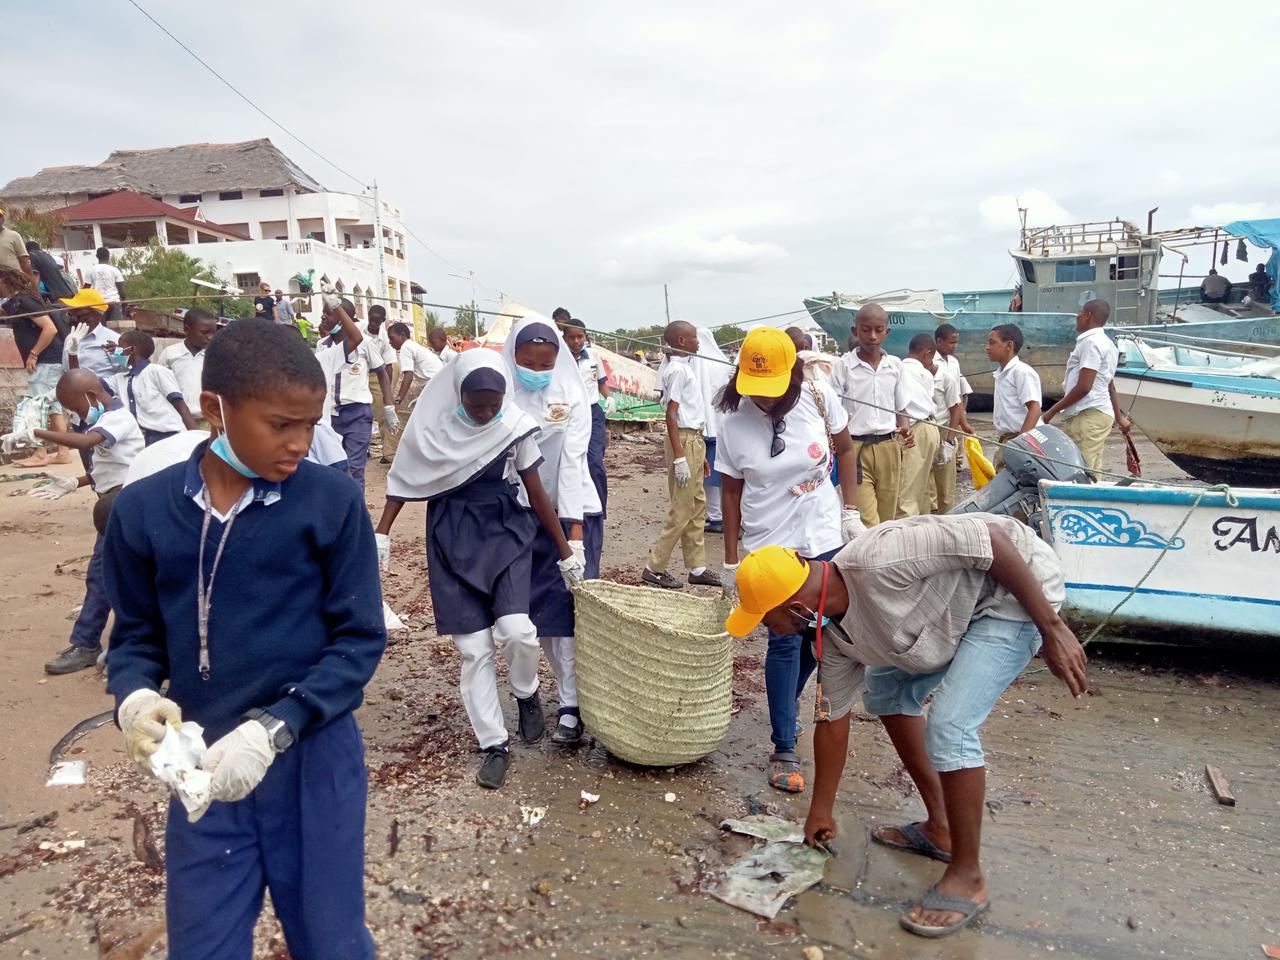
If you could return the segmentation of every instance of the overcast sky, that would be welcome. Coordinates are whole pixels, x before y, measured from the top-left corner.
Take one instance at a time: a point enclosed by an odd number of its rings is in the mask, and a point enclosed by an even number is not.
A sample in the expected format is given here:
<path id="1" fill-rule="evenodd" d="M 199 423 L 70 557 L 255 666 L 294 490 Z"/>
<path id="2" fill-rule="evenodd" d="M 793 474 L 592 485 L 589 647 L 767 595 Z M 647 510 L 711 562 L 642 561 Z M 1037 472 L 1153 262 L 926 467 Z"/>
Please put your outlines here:
<path id="1" fill-rule="evenodd" d="M 421 237 L 456 267 L 476 272 L 481 307 L 501 292 L 546 313 L 560 303 L 600 328 L 661 321 L 663 281 L 670 285 L 672 314 L 710 325 L 797 309 L 806 294 L 874 292 L 901 286 L 959 289 L 1009 286 L 1018 197 L 1036 224 L 1122 216 L 1140 221 L 1154 205 L 1158 228 L 1280 214 L 1280 151 L 1274 83 L 1266 60 L 1280 45 L 1280 4 L 942 2 L 660 3 L 286 2 L 140 0 L 143 6 L 273 115 L 343 168 L 380 185 Z M 101 162 L 112 149 L 270 138 L 330 190 L 359 188 L 244 104 L 123 0 L 23 4 L 9 11 L 8 77 L 0 184 L 48 165 Z M 414 278 L 444 303 L 469 298 L 471 286 L 416 244 L 411 249 Z"/>

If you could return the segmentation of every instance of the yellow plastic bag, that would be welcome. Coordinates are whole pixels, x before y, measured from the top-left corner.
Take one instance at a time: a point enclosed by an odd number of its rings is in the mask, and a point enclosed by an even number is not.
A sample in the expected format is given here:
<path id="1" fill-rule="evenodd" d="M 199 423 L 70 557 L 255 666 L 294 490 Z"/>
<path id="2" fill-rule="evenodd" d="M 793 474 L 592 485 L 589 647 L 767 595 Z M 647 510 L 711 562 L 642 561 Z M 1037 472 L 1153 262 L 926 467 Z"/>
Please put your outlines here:
<path id="1" fill-rule="evenodd" d="M 983 451 L 980 441 L 975 436 L 965 436 L 964 441 L 965 451 L 975 489 L 982 489 L 995 475 L 996 471 L 994 465 L 988 460 Z"/>

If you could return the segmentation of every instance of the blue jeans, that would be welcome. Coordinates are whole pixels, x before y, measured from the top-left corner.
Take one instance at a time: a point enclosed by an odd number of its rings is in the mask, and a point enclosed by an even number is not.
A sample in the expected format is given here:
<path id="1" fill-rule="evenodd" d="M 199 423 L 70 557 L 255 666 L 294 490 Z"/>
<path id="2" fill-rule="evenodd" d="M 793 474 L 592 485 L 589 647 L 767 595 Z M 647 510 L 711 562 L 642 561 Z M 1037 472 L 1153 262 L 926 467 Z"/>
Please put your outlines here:
<path id="1" fill-rule="evenodd" d="M 86 572 L 84 599 L 70 636 L 70 646 L 99 651 L 110 611 L 110 604 L 106 593 L 103 569 L 103 536 L 100 532 L 96 537 L 91 557 Z"/>
<path id="2" fill-rule="evenodd" d="M 768 642 L 765 664 L 766 693 L 770 716 L 771 738 L 776 752 L 790 752 L 796 748 L 797 701 L 818 664 L 813 652 L 814 630 L 806 629 L 803 633 L 780 635 L 768 629 Z M 837 548 L 814 559 L 828 560 L 838 552 Z"/>
<path id="3" fill-rule="evenodd" d="M 961 640 L 953 659 L 944 669 L 927 674 L 911 674 L 894 667 L 869 667 L 866 672 L 865 710 L 876 716 L 900 715 L 921 716 L 925 699 L 934 692 L 926 719 L 926 747 L 933 769 L 944 772 L 981 767 L 985 762 L 979 732 L 1001 694 L 1008 688 L 1040 648 L 1041 638 L 1033 622 L 983 617 L 973 620 Z"/>

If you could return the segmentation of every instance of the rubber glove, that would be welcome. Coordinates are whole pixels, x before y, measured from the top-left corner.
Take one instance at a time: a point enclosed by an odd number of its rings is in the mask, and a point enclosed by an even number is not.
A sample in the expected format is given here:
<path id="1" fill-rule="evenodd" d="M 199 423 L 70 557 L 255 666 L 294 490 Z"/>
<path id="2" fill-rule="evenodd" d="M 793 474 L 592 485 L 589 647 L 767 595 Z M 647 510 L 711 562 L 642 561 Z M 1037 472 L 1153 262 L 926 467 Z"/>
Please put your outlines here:
<path id="1" fill-rule="evenodd" d="M 15 425 L 13 432 L 5 434 L 0 439 L 0 449 L 6 454 L 12 454 L 17 447 L 40 445 L 35 437 L 29 421 L 25 419 Z"/>
<path id="2" fill-rule="evenodd" d="M 574 554 L 568 558 L 556 562 L 566 587 L 571 590 L 585 578 L 585 567 L 582 561 Z"/>
<path id="3" fill-rule="evenodd" d="M 607 417 L 616 414 L 617 410 L 617 401 L 616 396 L 611 393 L 608 397 L 604 398 L 604 411 Z"/>
<path id="4" fill-rule="evenodd" d="M 739 564 L 735 563 L 725 563 L 722 568 L 720 575 L 722 594 L 725 598 L 737 603 L 738 595 L 736 576 Z"/>
<path id="5" fill-rule="evenodd" d="M 206 753 L 201 766 L 212 773 L 211 796 L 214 801 L 233 802 L 247 797 L 262 780 L 275 757 L 275 752 L 265 727 L 254 719 L 244 722 L 211 746 Z"/>
<path id="6" fill-rule="evenodd" d="M 117 719 L 125 740 L 126 751 L 129 757 L 150 775 L 151 771 L 148 759 L 158 748 L 165 734 L 166 723 L 177 727 L 182 723 L 180 706 L 151 689 L 139 689 L 130 694 L 120 705 L 117 712 Z"/>
<path id="7" fill-rule="evenodd" d="M 682 457 L 674 460 L 673 464 L 675 480 L 677 486 L 683 488 L 689 483 L 691 476 L 691 472 L 686 458 Z"/>
<path id="8" fill-rule="evenodd" d="M 401 424 L 395 407 L 389 404 L 384 406 L 383 415 L 383 420 L 386 430 L 389 435 L 397 434 L 401 429 Z"/>
<path id="9" fill-rule="evenodd" d="M 80 341 L 87 331 L 83 325 L 78 324 L 72 328 L 64 339 L 64 347 L 69 357 L 72 356 L 78 356 L 78 348 Z"/>
<path id="10" fill-rule="evenodd" d="M 859 510 L 855 507 L 844 506 L 842 510 L 841 523 L 841 531 L 843 540 L 846 544 L 867 532 L 867 528 L 861 519 Z"/>
<path id="11" fill-rule="evenodd" d="M 331 293 L 327 293 L 322 296 L 322 304 L 325 311 L 329 312 L 341 306 L 341 298 L 335 294 Z"/>
<path id="12" fill-rule="evenodd" d="M 79 488 L 79 480 L 74 477 L 56 477 L 46 483 L 29 490 L 27 495 L 34 498 L 46 500 L 57 500 Z"/>
<path id="13" fill-rule="evenodd" d="M 391 537 L 387 534 L 375 533 L 375 541 L 378 559 L 379 569 L 384 572 L 388 572 L 390 567 L 391 547 Z"/>
<path id="14" fill-rule="evenodd" d="M 569 540 L 568 543 L 574 559 L 578 561 L 585 570 L 585 547 L 583 541 L 579 540 Z"/>

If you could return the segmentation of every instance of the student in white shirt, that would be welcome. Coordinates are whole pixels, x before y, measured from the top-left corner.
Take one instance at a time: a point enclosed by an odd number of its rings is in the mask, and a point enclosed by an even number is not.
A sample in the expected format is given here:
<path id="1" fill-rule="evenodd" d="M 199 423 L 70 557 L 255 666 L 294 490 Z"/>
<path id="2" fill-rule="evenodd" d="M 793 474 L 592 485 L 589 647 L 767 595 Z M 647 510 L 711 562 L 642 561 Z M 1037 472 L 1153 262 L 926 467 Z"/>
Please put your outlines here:
<path id="1" fill-rule="evenodd" d="M 437 355 L 443 364 L 447 364 L 452 359 L 457 356 L 457 352 L 450 347 L 448 336 L 443 328 L 437 327 L 429 332 L 427 338 L 429 348 Z"/>
<path id="2" fill-rule="evenodd" d="M 937 369 L 934 365 L 935 341 L 928 333 L 914 335 L 909 344 L 908 355 L 903 361 L 904 380 L 907 386 L 905 411 L 910 420 L 915 443 L 903 451 L 898 508 L 895 519 L 929 513 L 931 509 L 928 486 L 934 462 L 940 447 L 941 435 L 936 419 L 935 386 Z"/>
<path id="3" fill-rule="evenodd" d="M 382 360 L 366 345 L 364 335 L 351 318 L 355 305 L 327 294 L 321 320 L 321 339 L 316 356 L 326 376 L 326 406 L 332 427 L 342 437 L 350 475 L 363 487 L 373 423 L 372 394 L 369 388 L 368 372 L 372 368 L 383 369 Z M 384 411 L 384 423 L 394 423 L 398 433 L 399 421 L 394 409 L 388 406 Z M 385 395 L 391 396 L 388 384 Z"/>
<path id="4" fill-rule="evenodd" d="M 1067 362 L 1064 383 L 1065 395 L 1044 414 L 1042 422 L 1047 423 L 1060 416 L 1059 426 L 1079 447 L 1089 470 L 1096 476 L 1101 467 L 1105 443 L 1114 421 L 1126 436 L 1131 428 L 1129 418 L 1121 411 L 1114 385 L 1114 377 L 1119 360 L 1118 350 L 1103 329 L 1110 315 L 1110 306 L 1105 300 L 1095 299 L 1084 304 L 1076 318 L 1077 342 Z"/>
<path id="5" fill-rule="evenodd" d="M 973 428 L 968 423 L 966 414 L 968 398 L 974 391 L 963 374 L 956 355 L 958 351 L 960 336 L 958 329 L 953 325 L 945 323 L 937 327 L 934 334 L 936 349 L 935 363 L 945 368 L 958 384 L 961 401 L 961 428 L 965 433 L 974 434 Z"/>
<path id="6" fill-rule="evenodd" d="M 120 270 L 110 262 L 110 253 L 106 247 L 100 247 L 96 252 L 97 264 L 82 271 L 82 280 L 84 288 L 91 288 L 101 295 L 108 305 L 106 320 L 118 322 L 123 318 L 121 306 L 124 296 L 124 277 Z"/>
<path id="7" fill-rule="evenodd" d="M 902 449 L 914 444 L 914 436 L 905 413 L 906 391 L 901 360 L 884 353 L 882 344 L 888 331 L 888 316 L 878 304 L 866 304 L 858 312 L 853 330 L 857 347 L 833 365 L 830 383 L 840 397 L 850 417 L 849 429 L 858 455 L 858 505 L 863 522 L 869 527 L 894 518 L 897 510 L 901 476 Z"/>
<path id="8" fill-rule="evenodd" d="M 591 413 L 591 431 L 587 461 L 590 478 L 600 499 L 601 511 L 598 517 L 584 523 L 584 543 L 586 550 L 586 579 L 599 578 L 600 563 L 603 546 L 603 522 L 607 514 L 607 478 L 604 461 L 607 439 L 606 411 L 614 409 L 605 369 L 601 360 L 588 346 L 585 325 L 581 320 L 568 318 L 561 326 L 562 335 L 581 376 Z"/>
<path id="9" fill-rule="evenodd" d="M 670 503 L 667 519 L 642 571 L 642 581 L 671 590 L 682 586 L 666 569 L 676 544 L 681 543 L 689 584 L 720 585 L 720 577 L 706 569 L 704 531 L 706 512 L 705 490 L 702 481 L 709 473 L 704 435 L 707 413 L 704 399 L 690 360 L 698 351 L 698 330 L 687 321 L 674 321 L 665 328 L 663 337 L 670 354 L 660 373 L 658 387 L 665 414 L 666 428 L 665 445 Z"/>
<path id="10" fill-rule="evenodd" d="M 989 332 L 986 350 L 988 358 L 999 364 L 999 369 L 994 373 L 993 424 L 999 435 L 998 440 L 1003 443 L 1032 429 L 1040 423 L 1042 396 L 1041 384 L 1037 372 L 1017 356 L 1024 343 L 1022 331 L 1016 324 L 1000 324 Z M 996 460 L 997 468 L 1003 461 L 1003 448 L 999 449 Z"/>
<path id="11" fill-rule="evenodd" d="M 374 411 L 384 411 L 383 422 L 380 431 L 382 446 L 381 464 L 391 463 L 397 446 L 399 426 L 396 399 L 396 390 L 400 375 L 396 348 L 390 342 L 385 308 L 378 303 L 368 308 L 368 320 L 356 322 L 363 335 L 371 356 L 380 365 L 369 371 L 369 384 Z M 389 409 L 397 416 L 397 429 L 389 430 L 384 412 Z"/>
<path id="12" fill-rule="evenodd" d="M 151 362 L 155 347 L 153 338 L 140 330 L 130 329 L 121 334 L 116 352 L 117 361 L 123 359 L 128 369 L 117 374 L 109 381 L 113 392 L 122 399 L 142 430 L 145 442 L 148 446 L 184 430 L 196 430 L 196 424 L 172 370 Z"/>
<path id="13" fill-rule="evenodd" d="M 205 351 L 217 329 L 216 317 L 210 312 L 201 308 L 191 308 L 183 315 L 184 339 L 165 348 L 156 360 L 157 364 L 170 370 L 176 379 L 186 405 L 196 419 L 197 426 L 207 428 L 208 424 L 199 417 L 201 385 Z"/>
<path id="14" fill-rule="evenodd" d="M 428 382 L 443 369 L 443 363 L 434 352 L 413 340 L 411 328 L 401 321 L 390 325 L 387 332 L 390 343 L 397 353 L 399 367 L 401 374 L 397 385 L 394 403 L 398 412 L 403 411 L 411 393 L 419 394 Z"/>

